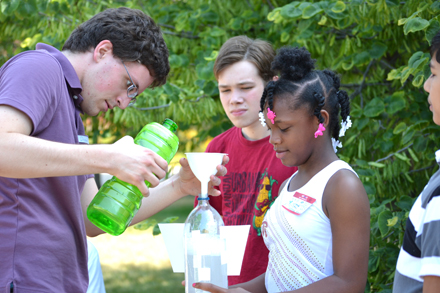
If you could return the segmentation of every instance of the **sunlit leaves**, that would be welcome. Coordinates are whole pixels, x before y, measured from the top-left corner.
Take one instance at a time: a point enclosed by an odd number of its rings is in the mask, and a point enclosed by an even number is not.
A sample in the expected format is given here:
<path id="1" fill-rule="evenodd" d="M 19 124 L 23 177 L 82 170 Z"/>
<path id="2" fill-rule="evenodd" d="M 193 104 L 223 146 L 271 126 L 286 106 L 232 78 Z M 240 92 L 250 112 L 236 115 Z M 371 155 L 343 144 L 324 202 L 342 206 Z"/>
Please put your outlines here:
<path id="1" fill-rule="evenodd" d="M 407 35 L 408 33 L 415 32 L 422 30 L 429 26 L 429 21 L 426 20 L 419 17 L 416 17 L 406 22 L 404 26 L 404 34 Z"/>
<path id="2" fill-rule="evenodd" d="M 377 116 L 382 113 L 385 109 L 385 105 L 382 99 L 376 97 L 367 104 L 364 110 L 364 115 L 367 117 L 373 117 Z"/>

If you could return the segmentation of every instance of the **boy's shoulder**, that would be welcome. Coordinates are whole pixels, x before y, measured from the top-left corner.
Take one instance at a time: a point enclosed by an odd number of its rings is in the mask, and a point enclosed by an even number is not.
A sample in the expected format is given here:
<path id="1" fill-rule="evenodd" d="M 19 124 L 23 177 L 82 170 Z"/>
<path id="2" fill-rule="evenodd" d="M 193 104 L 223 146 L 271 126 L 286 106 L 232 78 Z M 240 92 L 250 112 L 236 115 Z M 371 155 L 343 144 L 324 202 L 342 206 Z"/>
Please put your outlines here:
<path id="1" fill-rule="evenodd" d="M 211 152 L 223 152 L 232 145 L 230 143 L 234 143 L 238 140 L 236 140 L 237 134 L 240 130 L 240 129 L 234 126 L 222 133 L 213 138 L 210 143 L 209 143 L 207 148 L 206 151 Z"/>
<path id="2" fill-rule="evenodd" d="M 237 135 L 237 134 L 240 130 L 240 129 L 234 126 L 229 129 L 213 138 L 212 141 L 221 141 L 227 139 L 229 139 Z"/>

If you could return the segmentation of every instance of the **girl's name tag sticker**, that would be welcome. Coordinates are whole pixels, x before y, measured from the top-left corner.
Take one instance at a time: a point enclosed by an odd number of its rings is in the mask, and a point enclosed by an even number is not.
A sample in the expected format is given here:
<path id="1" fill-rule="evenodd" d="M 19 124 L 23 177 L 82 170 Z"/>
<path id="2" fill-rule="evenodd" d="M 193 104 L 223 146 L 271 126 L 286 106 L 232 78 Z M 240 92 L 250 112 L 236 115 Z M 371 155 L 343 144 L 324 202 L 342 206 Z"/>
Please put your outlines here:
<path id="1" fill-rule="evenodd" d="M 296 191 L 292 198 L 289 199 L 286 203 L 282 205 L 283 208 L 292 213 L 298 215 L 300 215 L 312 205 L 316 200 L 316 199 L 301 193 L 297 192 Z"/>

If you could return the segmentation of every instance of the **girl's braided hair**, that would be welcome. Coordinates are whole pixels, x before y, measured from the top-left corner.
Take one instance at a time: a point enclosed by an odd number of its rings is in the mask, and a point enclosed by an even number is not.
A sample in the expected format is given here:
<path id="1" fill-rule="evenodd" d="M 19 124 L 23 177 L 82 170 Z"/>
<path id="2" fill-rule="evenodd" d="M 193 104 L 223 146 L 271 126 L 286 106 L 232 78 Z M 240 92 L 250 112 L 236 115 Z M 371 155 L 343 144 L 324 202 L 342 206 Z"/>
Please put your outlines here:
<path id="1" fill-rule="evenodd" d="M 316 116 L 321 124 L 324 120 L 320 113 L 323 108 L 329 112 L 330 118 L 328 129 L 335 140 L 339 140 L 339 135 L 340 125 L 338 117 L 340 110 L 342 121 L 346 122 L 350 112 L 349 98 L 346 92 L 339 89 L 340 85 L 340 79 L 332 70 L 314 70 L 314 65 L 315 61 L 304 47 L 300 48 L 284 47 L 279 50 L 272 64 L 272 71 L 279 73 L 279 79 L 268 83 L 265 88 L 260 103 L 261 112 L 267 107 L 273 109 L 273 105 L 274 99 L 290 99 L 291 103 L 291 109 L 295 110 L 301 107 L 306 107 L 310 110 L 310 114 Z"/>

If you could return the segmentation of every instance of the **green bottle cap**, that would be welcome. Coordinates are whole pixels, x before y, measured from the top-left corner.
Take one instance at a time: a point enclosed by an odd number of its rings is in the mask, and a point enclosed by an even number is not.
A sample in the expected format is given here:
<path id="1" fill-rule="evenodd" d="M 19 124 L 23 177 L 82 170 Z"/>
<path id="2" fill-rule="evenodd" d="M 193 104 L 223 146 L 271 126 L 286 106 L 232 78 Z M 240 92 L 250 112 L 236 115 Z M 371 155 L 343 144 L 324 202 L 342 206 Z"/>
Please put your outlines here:
<path id="1" fill-rule="evenodd" d="M 174 133 L 178 128 L 177 124 L 173 121 L 173 120 L 166 118 L 162 124 L 164 127 L 168 129 Z"/>

